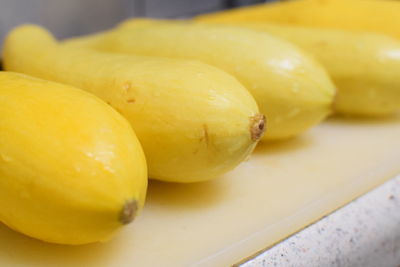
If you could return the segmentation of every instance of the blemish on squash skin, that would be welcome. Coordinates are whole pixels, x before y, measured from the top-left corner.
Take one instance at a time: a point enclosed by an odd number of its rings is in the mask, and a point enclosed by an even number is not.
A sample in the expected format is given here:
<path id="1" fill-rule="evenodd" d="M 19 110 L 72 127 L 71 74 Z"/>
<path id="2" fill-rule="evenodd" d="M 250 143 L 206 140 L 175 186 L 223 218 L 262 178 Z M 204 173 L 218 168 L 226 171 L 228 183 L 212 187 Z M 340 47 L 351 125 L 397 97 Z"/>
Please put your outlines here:
<path id="1" fill-rule="evenodd" d="M 202 129 L 202 135 L 199 139 L 199 145 L 204 141 L 205 144 L 207 148 L 209 147 L 210 143 L 210 139 L 211 139 L 209 135 L 208 128 L 207 124 L 203 124 Z M 200 145 L 193 153 L 194 155 L 197 154 L 200 149 Z"/>
<path id="2" fill-rule="evenodd" d="M 319 47 L 323 47 L 323 48 L 328 46 L 328 43 L 324 41 L 319 41 L 317 42 L 316 43 L 315 41 L 314 46 Z"/>
<path id="3" fill-rule="evenodd" d="M 131 84 L 129 82 L 125 82 L 123 85 L 123 87 L 124 91 L 128 92 L 130 90 L 131 86 Z"/>
<path id="4" fill-rule="evenodd" d="M 129 100 L 128 98 L 126 102 L 132 104 L 133 102 L 134 104 L 136 100 L 134 98 L 130 98 Z"/>
<path id="5" fill-rule="evenodd" d="M 203 139 L 205 142 L 207 147 L 209 146 L 210 138 L 208 132 L 208 127 L 205 123 L 203 126 Z"/>

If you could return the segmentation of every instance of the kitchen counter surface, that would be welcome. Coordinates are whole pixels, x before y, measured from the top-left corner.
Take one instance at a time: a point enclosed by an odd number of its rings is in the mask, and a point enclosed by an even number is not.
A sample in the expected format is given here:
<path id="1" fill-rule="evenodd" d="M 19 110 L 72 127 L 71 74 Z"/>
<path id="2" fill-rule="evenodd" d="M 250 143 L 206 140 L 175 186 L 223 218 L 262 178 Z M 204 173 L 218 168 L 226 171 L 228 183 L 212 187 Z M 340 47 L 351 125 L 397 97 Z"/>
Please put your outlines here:
<path id="1" fill-rule="evenodd" d="M 237 265 L 241 267 L 276 266 L 282 267 L 287 266 L 299 267 L 304 266 L 310 267 L 315 266 L 342 266 L 385 267 L 400 266 L 400 174 L 379 187 L 338 210 L 267 250 L 250 259 L 245 260 Z"/>

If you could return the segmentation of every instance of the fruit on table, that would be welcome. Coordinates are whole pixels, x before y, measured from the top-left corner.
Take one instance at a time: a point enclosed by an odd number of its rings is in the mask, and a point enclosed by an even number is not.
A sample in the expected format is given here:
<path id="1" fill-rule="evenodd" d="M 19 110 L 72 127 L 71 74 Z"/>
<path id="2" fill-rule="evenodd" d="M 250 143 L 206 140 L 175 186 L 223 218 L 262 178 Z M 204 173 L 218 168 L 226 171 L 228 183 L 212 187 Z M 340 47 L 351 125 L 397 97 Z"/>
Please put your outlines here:
<path id="1" fill-rule="evenodd" d="M 129 123 L 119 114 L 105 103 L 96 97 L 76 88 L 23 75 L 9 72 L 0 72 L 0 221 L 12 228 L 29 236 L 49 242 L 64 244 L 81 244 L 108 240 L 115 231 L 132 220 L 142 208 L 147 188 L 147 174 L 145 158 L 141 147 Z"/>
<path id="2" fill-rule="evenodd" d="M 139 20 L 128 20 L 116 29 L 102 34 L 69 40 L 66 45 L 72 47 L 83 47 L 112 52 L 199 60 L 222 69 L 233 75 L 246 87 L 256 100 L 261 112 L 266 115 L 268 122 L 268 129 L 264 139 L 279 139 L 291 137 L 299 134 L 323 120 L 331 111 L 331 105 L 334 95 L 335 89 L 330 79 L 323 68 L 290 43 L 276 38 L 267 34 L 239 28 L 226 26 L 202 25 L 185 22 L 159 21 L 143 19 Z"/>
<path id="3" fill-rule="evenodd" d="M 259 112 L 255 101 L 245 88 L 232 76 L 218 69 L 200 62 L 149 57 L 109 54 L 83 49 L 77 49 L 59 45 L 48 32 L 38 26 L 26 25 L 14 29 L 6 39 L 4 51 L 4 64 L 6 70 L 16 71 L 76 86 L 91 92 L 106 101 L 128 119 L 135 131 L 143 147 L 147 160 L 150 177 L 158 180 L 181 182 L 195 182 L 214 178 L 232 169 L 249 155 L 264 132 L 265 118 Z"/>
<path id="4" fill-rule="evenodd" d="M 332 28 L 383 33 L 400 39 L 400 22 L 399 18 L 400 10 L 400 1 L 378 0 L 295 0 L 269 4 L 265 4 L 257 5 L 245 8 L 241 8 L 198 16 L 196 19 L 209 22 L 274 22 L 316 27 L 327 27 Z"/>
<path id="5" fill-rule="evenodd" d="M 334 110 L 339 113 L 354 115 L 383 115 L 393 113 L 400 109 L 400 40 L 395 39 L 384 35 L 371 33 L 326 29 L 312 28 L 265 23 L 254 23 L 232 22 L 228 24 L 252 29 L 269 33 L 296 44 L 316 58 L 326 69 L 337 87 L 337 94 L 334 104 Z"/>

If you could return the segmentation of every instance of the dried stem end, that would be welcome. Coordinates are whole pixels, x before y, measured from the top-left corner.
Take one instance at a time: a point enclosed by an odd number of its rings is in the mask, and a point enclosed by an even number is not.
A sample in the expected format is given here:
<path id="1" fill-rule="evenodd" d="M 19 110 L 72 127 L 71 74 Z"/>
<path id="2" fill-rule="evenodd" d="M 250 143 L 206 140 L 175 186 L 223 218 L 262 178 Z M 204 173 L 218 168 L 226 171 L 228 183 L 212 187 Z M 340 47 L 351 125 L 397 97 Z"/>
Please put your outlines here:
<path id="1" fill-rule="evenodd" d="M 259 141 L 264 134 L 266 127 L 266 119 L 264 115 L 262 114 L 257 114 L 251 117 L 250 118 L 250 132 L 252 141 Z"/>
<path id="2" fill-rule="evenodd" d="M 136 200 L 128 200 L 124 205 L 119 217 L 119 221 L 123 224 L 128 224 L 131 222 L 132 222 L 136 215 L 138 210 L 138 205 Z"/>

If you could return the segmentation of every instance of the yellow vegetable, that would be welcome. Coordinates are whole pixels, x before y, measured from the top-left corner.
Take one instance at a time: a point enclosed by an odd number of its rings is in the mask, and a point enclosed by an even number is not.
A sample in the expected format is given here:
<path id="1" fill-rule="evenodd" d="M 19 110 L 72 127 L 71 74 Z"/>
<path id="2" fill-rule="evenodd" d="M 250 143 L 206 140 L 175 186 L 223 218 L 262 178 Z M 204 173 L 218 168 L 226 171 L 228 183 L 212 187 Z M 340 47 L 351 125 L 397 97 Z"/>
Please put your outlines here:
<path id="1" fill-rule="evenodd" d="M 117 229 L 130 222 L 143 206 L 147 184 L 146 164 L 143 152 L 135 135 L 127 121 L 109 106 L 94 96 L 72 87 L 33 78 L 20 74 L 0 71 L 0 221 L 14 229 L 32 237 L 46 241 L 63 244 L 81 244 L 108 240 Z"/>
<path id="2" fill-rule="evenodd" d="M 198 16 L 197 20 L 212 22 L 274 22 L 316 27 L 327 27 L 331 28 L 384 33 L 400 39 L 400 21 L 399 17 L 400 11 L 400 1 L 390 0 L 294 0 L 276 3 L 256 5 L 254 6 Z"/>
<path id="3" fill-rule="evenodd" d="M 46 31 L 36 26 L 23 26 L 12 31 L 5 42 L 4 65 L 7 70 L 17 71 L 52 80 L 74 85 L 93 93 L 109 103 L 130 121 L 142 145 L 147 159 L 150 177 L 160 180 L 182 182 L 192 182 L 210 179 L 218 176 L 233 168 L 249 155 L 264 131 L 264 117 L 258 113 L 258 109 L 254 100 L 244 87 L 233 77 L 220 70 L 200 62 L 102 53 L 83 49 L 77 49 L 60 46 Z"/>
<path id="4" fill-rule="evenodd" d="M 361 115 L 380 115 L 393 113 L 400 109 L 400 41 L 384 35 L 368 33 L 360 33 L 345 31 L 278 25 L 263 23 L 234 23 L 228 23 L 269 33 L 292 42 L 308 52 L 321 62 L 332 78 L 338 90 L 334 105 L 335 111 L 339 113 Z"/>
<path id="5" fill-rule="evenodd" d="M 162 56 L 185 59 L 193 59 L 202 61 L 220 68 L 235 76 L 246 87 L 256 100 L 261 111 L 268 119 L 268 129 L 265 139 L 279 139 L 291 137 L 301 133 L 322 120 L 330 113 L 332 100 L 334 95 L 334 87 L 326 73 L 319 65 L 291 44 L 266 34 L 234 27 L 202 25 L 182 22 L 173 22 L 149 20 L 133 20 L 126 22 L 118 28 L 110 32 L 89 37 L 70 40 L 67 45 L 77 47 L 88 47 L 105 51 L 152 56 Z"/>

